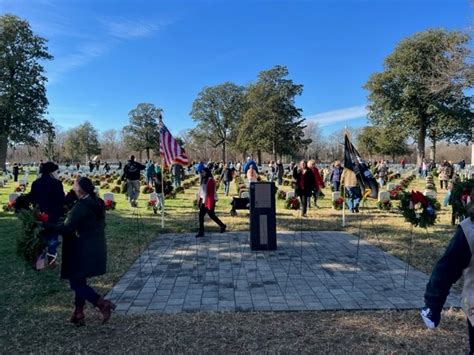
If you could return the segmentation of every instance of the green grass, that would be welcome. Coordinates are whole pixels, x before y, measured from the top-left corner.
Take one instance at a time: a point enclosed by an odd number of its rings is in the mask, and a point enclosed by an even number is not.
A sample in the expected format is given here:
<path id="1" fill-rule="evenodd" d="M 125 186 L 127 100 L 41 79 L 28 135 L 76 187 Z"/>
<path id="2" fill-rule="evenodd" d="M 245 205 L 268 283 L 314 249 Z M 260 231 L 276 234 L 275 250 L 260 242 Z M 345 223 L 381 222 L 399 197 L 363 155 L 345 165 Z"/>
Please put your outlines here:
<path id="1" fill-rule="evenodd" d="M 19 220 L 11 213 L 0 212 L 0 321 L 0 352 L 67 352 L 72 351 L 89 352 L 98 350 L 122 352 L 126 349 L 137 352 L 157 351 L 180 352 L 190 350 L 228 351 L 233 341 L 248 350 L 265 350 L 241 344 L 246 329 L 241 327 L 241 322 L 248 325 L 248 332 L 266 317 L 274 319 L 293 319 L 289 314 L 260 315 L 191 315 L 161 316 L 155 315 L 136 317 L 114 315 L 110 323 L 102 328 L 99 324 L 99 316 L 88 319 L 88 326 L 78 330 L 67 322 L 71 312 L 73 296 L 66 282 L 59 279 L 59 269 L 35 272 L 16 256 L 16 236 L 21 232 Z M 429 273 L 446 246 L 454 230 L 450 223 L 450 208 L 443 207 L 437 224 L 427 231 L 409 226 L 397 212 L 379 211 L 375 206 L 375 201 L 370 201 L 360 214 L 347 214 L 347 227 L 341 228 L 341 212 L 332 210 L 329 189 L 325 189 L 326 198 L 318 202 L 319 209 L 311 208 L 306 219 L 298 218 L 298 211 L 283 209 L 284 201 L 277 200 L 277 230 L 344 230 L 360 236 L 391 254 L 404 260 L 408 260 L 407 247 L 413 234 L 414 247 L 409 261 L 412 266 Z M 142 233 L 137 234 L 137 223 L 123 195 L 117 193 L 117 209 L 107 213 L 108 271 L 106 275 L 92 279 L 90 284 L 101 293 L 106 293 L 128 268 L 147 244 L 165 232 L 193 233 L 197 232 L 197 215 L 192 203 L 198 189 L 194 187 L 166 202 L 165 227 L 161 229 L 161 218 L 145 208 L 149 196 L 141 194 L 139 202 L 141 219 Z M 216 338 L 211 335 L 198 343 L 203 346 L 198 348 L 188 339 L 180 346 L 179 339 L 167 339 L 162 347 L 153 345 L 149 339 L 153 327 L 166 326 L 174 330 L 178 325 L 187 326 L 190 332 L 201 332 L 199 323 L 213 328 L 214 322 L 222 322 L 240 334 L 233 340 L 228 340 L 227 347 L 216 347 Z M 334 326 L 323 322 L 343 322 L 347 317 L 357 324 L 363 319 L 374 317 L 387 320 L 394 318 L 393 312 L 340 312 L 330 315 L 320 311 L 313 321 L 323 328 L 330 329 Z M 238 211 L 237 218 L 229 215 L 231 197 L 225 197 L 220 189 L 217 214 L 228 226 L 228 231 L 247 231 L 249 221 L 248 211 Z M 421 338 L 412 340 L 418 345 L 417 349 L 423 349 L 431 338 L 418 331 L 422 325 L 415 322 L 415 312 L 399 312 L 399 324 L 404 318 L 407 323 L 400 335 L 409 338 L 418 333 Z M 449 324 L 443 333 L 446 337 L 463 335 L 465 324 L 459 311 L 448 314 Z M 6 187 L 0 189 L 0 204 L 4 205 L 15 186 L 10 182 Z M 370 332 L 370 325 L 366 325 L 359 335 L 356 328 L 352 330 L 355 341 L 362 342 L 361 335 Z M 417 179 L 409 186 L 409 190 L 414 189 L 423 190 L 424 181 Z M 339 346 L 336 337 L 326 336 L 327 345 Z M 371 331 L 385 339 L 380 332 L 390 331 L 380 325 Z M 217 226 L 207 221 L 206 230 L 217 231 Z M 397 350 L 396 341 L 391 341 L 387 350 Z M 401 349 L 409 350 L 410 341 L 405 342 Z M 162 330 L 163 336 L 173 337 L 173 333 Z M 305 326 L 310 328 L 310 317 L 305 317 Z M 231 195 L 236 193 L 235 184 L 231 184 Z M 298 344 L 296 348 L 305 351 L 304 344 Z M 286 343 L 280 349 L 290 351 Z M 355 350 L 364 350 L 355 343 Z M 439 193 L 439 201 L 443 198 L 444 193 Z M 138 324 L 143 324 L 143 331 L 138 328 Z M 182 345 L 189 342 L 189 349 Z M 282 187 L 289 192 L 290 187 Z"/>

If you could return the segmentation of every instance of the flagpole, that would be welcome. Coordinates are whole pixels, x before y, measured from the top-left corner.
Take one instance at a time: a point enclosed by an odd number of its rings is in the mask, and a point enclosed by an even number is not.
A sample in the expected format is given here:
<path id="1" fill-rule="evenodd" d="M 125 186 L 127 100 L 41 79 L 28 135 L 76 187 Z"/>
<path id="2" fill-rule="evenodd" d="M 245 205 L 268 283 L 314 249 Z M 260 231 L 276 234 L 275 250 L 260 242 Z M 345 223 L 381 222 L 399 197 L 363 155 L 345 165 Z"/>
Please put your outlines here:
<path id="1" fill-rule="evenodd" d="M 163 154 L 162 156 L 160 153 L 161 167 L 161 190 L 162 198 L 161 219 L 161 224 L 162 230 L 164 227 L 164 215 L 165 204 L 164 183 L 164 174 L 165 172 L 164 167 L 165 167 Z M 159 123 L 160 129 L 163 125 L 162 116 L 161 112 L 158 121 L 159 119 Z M 160 138 L 160 148 L 162 144 L 161 139 Z M 160 150 L 161 152 L 161 147 Z"/>
<path id="2" fill-rule="evenodd" d="M 165 203 L 164 184 L 164 170 L 163 157 L 160 156 L 161 160 L 161 187 L 162 199 L 161 218 L 161 227 L 164 228 L 164 215 Z"/>
<path id="3" fill-rule="evenodd" d="M 345 204 L 346 206 L 345 199 L 345 185 L 344 187 L 341 183 L 342 191 L 343 204 L 342 211 L 342 227 L 345 227 L 346 223 L 345 214 Z M 347 134 L 347 126 L 345 126 L 344 131 L 344 140 L 345 142 L 345 137 Z M 345 144 L 344 145 L 344 149 L 346 149 Z M 345 156 L 345 151 L 344 153 L 344 158 Z M 344 169 L 346 168 L 344 165 Z"/>

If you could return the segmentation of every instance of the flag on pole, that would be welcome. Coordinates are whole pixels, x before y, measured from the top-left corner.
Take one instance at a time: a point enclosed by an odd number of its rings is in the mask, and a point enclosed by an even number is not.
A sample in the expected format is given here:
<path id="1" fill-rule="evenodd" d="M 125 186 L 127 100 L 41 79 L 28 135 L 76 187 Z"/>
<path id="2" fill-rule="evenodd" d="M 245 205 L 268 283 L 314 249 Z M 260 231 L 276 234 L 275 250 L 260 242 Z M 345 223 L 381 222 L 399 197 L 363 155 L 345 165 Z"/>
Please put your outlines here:
<path id="1" fill-rule="evenodd" d="M 163 123 L 161 123 L 160 128 L 160 154 L 163 158 L 164 166 L 170 166 L 174 163 L 182 165 L 188 165 L 188 158 L 184 150 L 173 137 L 169 131 Z"/>
<path id="2" fill-rule="evenodd" d="M 347 134 L 345 134 L 344 155 L 344 169 L 348 169 L 352 170 L 355 174 L 360 187 L 364 198 L 369 197 L 374 198 L 378 198 L 378 183 L 369 169 L 366 163 L 362 158 L 360 154 L 349 140 Z"/>

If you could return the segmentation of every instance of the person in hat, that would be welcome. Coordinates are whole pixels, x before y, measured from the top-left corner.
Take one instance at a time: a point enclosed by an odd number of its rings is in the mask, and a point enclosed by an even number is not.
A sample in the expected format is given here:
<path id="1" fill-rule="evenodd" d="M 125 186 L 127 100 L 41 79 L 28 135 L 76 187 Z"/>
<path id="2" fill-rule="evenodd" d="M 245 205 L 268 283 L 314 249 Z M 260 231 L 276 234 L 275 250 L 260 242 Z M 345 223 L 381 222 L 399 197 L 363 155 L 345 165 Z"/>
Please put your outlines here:
<path id="1" fill-rule="evenodd" d="M 63 239 L 61 271 L 61 278 L 69 280 L 71 289 L 75 292 L 75 308 L 70 321 L 78 326 L 85 325 L 84 309 L 86 301 L 98 308 L 102 315 L 103 324 L 109 319 L 116 305 L 100 296 L 96 291 L 87 284 L 87 279 L 93 277 L 106 274 L 107 252 L 105 234 L 105 202 L 96 195 L 92 181 L 86 177 L 80 177 L 75 181 L 73 189 L 78 199 L 68 214 L 67 218 L 63 223 L 55 224 L 48 222 L 44 224 L 45 229 L 53 231 L 62 235 Z"/>
<path id="2" fill-rule="evenodd" d="M 58 178 L 58 165 L 52 162 L 47 162 L 42 164 L 42 172 L 40 177 L 32 183 L 31 191 L 29 195 L 29 200 L 32 205 L 37 205 L 40 211 L 40 212 L 48 214 L 48 222 L 57 223 L 64 214 L 65 195 L 62 183 Z M 50 267 L 55 267 L 57 255 L 57 246 L 59 245 L 58 234 L 53 232 L 50 232 L 45 234 L 44 238 L 47 245 L 47 251 L 46 256 Z M 39 257 L 44 257 L 43 255 Z"/>

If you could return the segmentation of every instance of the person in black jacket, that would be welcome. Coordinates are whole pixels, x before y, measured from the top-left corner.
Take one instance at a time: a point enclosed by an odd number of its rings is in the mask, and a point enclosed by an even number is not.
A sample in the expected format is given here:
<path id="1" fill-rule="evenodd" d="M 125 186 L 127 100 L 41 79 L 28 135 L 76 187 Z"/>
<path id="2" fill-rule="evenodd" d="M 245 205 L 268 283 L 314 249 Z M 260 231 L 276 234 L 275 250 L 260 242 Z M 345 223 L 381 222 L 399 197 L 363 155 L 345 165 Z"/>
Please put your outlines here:
<path id="1" fill-rule="evenodd" d="M 62 183 L 57 177 L 58 165 L 52 162 L 47 162 L 43 164 L 41 177 L 36 180 L 32 183 L 31 191 L 29 195 L 29 199 L 32 205 L 38 205 L 40 212 L 46 213 L 50 222 L 55 223 L 59 222 L 64 213 L 65 196 Z M 54 267 L 57 256 L 57 247 L 59 244 L 57 232 L 46 233 L 45 238 L 47 245 L 47 255 L 49 267 Z"/>
<path id="2" fill-rule="evenodd" d="M 141 171 L 145 170 L 145 166 L 135 161 L 135 156 L 131 155 L 130 159 L 124 168 L 124 171 L 122 176 L 122 180 L 127 180 L 127 196 L 130 202 L 132 207 L 137 207 L 137 200 L 139 196 L 140 190 L 140 179 Z"/>
<path id="3" fill-rule="evenodd" d="M 315 187 L 315 178 L 312 171 L 307 167 L 307 163 L 305 160 L 301 160 L 299 167 L 295 167 L 293 171 L 293 177 L 296 181 L 295 194 L 300 197 L 301 203 L 302 217 L 306 217 L 307 209 L 309 200 Z"/>
<path id="4" fill-rule="evenodd" d="M 61 272 L 61 278 L 69 280 L 71 289 L 75 292 L 75 309 L 70 321 L 78 326 L 85 325 L 84 307 L 86 300 L 99 309 L 104 323 L 110 318 L 112 310 L 116 308 L 115 304 L 102 298 L 98 293 L 87 284 L 87 278 L 106 274 L 107 252 L 105 234 L 105 206 L 103 200 L 97 197 L 94 191 L 94 186 L 91 180 L 84 176 L 75 181 L 73 188 L 78 199 L 70 211 L 64 223 L 55 224 L 48 222 L 43 224 L 46 230 L 51 230 L 63 236 L 63 242 Z"/>
<path id="5" fill-rule="evenodd" d="M 14 182 L 17 182 L 18 181 L 19 171 L 19 165 L 16 163 L 14 163 L 12 171 L 13 169 Z"/>
<path id="6" fill-rule="evenodd" d="M 468 326 L 470 349 L 470 354 L 474 354 L 474 263 L 473 255 L 474 245 L 474 201 L 467 206 L 468 218 L 464 219 L 457 228 L 444 254 L 434 267 L 432 274 L 426 288 L 425 297 L 425 306 L 421 312 L 422 318 L 428 328 L 433 329 L 439 325 L 441 318 L 441 312 L 452 285 L 464 275 L 464 285 L 462 295 L 462 300 L 464 312 L 466 313 Z"/>

